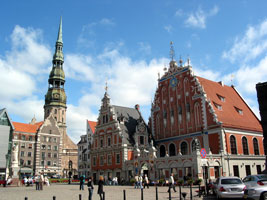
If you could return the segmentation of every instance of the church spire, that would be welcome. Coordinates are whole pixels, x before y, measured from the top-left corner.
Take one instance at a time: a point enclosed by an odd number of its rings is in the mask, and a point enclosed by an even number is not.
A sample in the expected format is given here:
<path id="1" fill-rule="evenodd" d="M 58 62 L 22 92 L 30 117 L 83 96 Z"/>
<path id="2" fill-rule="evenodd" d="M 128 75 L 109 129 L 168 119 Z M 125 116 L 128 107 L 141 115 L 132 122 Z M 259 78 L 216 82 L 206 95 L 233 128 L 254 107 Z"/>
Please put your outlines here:
<path id="1" fill-rule="evenodd" d="M 62 17 L 60 17 L 60 23 L 59 27 L 58 34 L 57 42 L 63 43 L 62 36 Z"/>

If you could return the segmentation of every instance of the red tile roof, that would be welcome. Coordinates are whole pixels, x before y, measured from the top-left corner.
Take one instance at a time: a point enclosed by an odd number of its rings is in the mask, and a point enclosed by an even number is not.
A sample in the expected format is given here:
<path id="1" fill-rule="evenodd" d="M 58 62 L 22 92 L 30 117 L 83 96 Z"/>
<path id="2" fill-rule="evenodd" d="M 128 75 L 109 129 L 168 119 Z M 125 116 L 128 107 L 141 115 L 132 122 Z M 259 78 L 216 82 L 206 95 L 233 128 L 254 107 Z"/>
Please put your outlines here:
<path id="1" fill-rule="evenodd" d="M 37 131 L 43 123 L 43 121 L 33 124 L 29 124 L 17 122 L 12 122 L 15 128 L 15 130 L 13 130 L 19 132 L 32 133 L 36 133 Z"/>
<path id="2" fill-rule="evenodd" d="M 244 100 L 239 94 L 234 87 L 232 87 L 225 85 L 199 77 L 197 77 L 200 83 L 203 87 L 207 95 L 207 99 L 211 101 L 211 103 L 219 121 L 222 122 L 224 127 L 243 129 L 262 132 L 262 128 L 259 120 Z M 216 104 L 221 106 L 221 110 L 215 106 Z M 223 97 L 225 101 L 222 101 L 221 97 Z M 241 113 L 237 112 L 240 111 Z"/>
<path id="3" fill-rule="evenodd" d="M 92 121 L 87 120 L 87 122 L 89 125 L 94 135 L 95 131 L 95 128 L 97 124 L 97 122 L 93 121 Z"/>

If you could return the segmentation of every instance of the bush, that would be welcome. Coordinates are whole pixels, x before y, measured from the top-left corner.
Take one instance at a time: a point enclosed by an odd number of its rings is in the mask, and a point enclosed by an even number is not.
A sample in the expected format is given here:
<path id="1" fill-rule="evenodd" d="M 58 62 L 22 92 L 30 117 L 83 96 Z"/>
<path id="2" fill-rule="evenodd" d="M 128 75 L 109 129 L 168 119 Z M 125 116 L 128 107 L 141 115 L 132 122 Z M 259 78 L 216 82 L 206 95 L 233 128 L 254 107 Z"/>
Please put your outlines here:
<path id="1" fill-rule="evenodd" d="M 133 177 L 131 180 L 130 178 L 130 183 L 133 184 L 135 183 L 135 179 Z"/>
<path id="2" fill-rule="evenodd" d="M 188 185 L 192 185 L 194 181 L 192 179 L 188 179 L 187 182 Z"/>
<path id="3" fill-rule="evenodd" d="M 194 184 L 196 185 L 200 185 L 202 183 L 202 179 L 200 178 L 199 178 L 195 180 Z"/>
<path id="4" fill-rule="evenodd" d="M 179 185 L 183 185 L 184 181 L 184 180 L 181 179 L 177 181 L 178 186 Z"/>

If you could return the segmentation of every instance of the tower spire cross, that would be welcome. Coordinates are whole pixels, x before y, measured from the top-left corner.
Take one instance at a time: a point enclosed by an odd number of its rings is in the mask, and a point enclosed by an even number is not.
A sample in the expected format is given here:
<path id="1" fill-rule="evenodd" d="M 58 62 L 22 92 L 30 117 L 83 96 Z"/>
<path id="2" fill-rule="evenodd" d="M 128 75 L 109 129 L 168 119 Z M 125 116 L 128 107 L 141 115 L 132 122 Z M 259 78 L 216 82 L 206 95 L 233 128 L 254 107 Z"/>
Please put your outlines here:
<path id="1" fill-rule="evenodd" d="M 173 48 L 173 43 L 171 40 L 170 45 L 170 57 L 173 62 L 175 55 L 174 46 Z"/>

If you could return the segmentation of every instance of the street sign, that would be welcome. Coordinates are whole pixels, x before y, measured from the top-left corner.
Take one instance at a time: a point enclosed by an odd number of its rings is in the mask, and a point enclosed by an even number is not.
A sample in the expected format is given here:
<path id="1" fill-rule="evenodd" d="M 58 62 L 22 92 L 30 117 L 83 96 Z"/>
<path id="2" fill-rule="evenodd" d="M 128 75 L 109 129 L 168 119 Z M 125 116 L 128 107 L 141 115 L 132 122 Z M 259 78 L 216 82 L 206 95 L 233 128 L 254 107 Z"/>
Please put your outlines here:
<path id="1" fill-rule="evenodd" d="M 206 158 L 207 153 L 206 152 L 205 148 L 202 148 L 200 152 L 202 158 Z"/>

